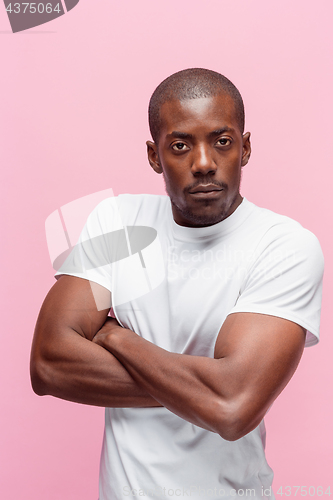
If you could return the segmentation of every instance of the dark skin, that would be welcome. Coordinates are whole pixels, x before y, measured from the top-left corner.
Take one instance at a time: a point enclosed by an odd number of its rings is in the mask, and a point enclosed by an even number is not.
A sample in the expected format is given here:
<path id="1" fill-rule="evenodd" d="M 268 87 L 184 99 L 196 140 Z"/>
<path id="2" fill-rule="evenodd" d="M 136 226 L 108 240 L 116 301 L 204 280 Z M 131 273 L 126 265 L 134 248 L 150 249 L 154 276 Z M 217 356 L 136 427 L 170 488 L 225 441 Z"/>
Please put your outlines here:
<path id="1" fill-rule="evenodd" d="M 89 281 L 71 276 L 61 276 L 51 289 L 45 299 L 40 312 L 36 325 L 31 355 L 31 380 L 34 391 L 39 395 L 52 395 L 67 400 L 92 405 L 107 407 L 133 407 L 160 406 L 141 386 L 134 381 L 128 372 L 118 360 L 106 350 L 92 342 L 95 334 L 104 326 L 104 331 L 111 322 L 108 316 L 109 309 L 98 311 L 95 302 Z M 108 300 L 111 293 L 101 286 L 100 291 Z"/>
<path id="2" fill-rule="evenodd" d="M 222 94 L 212 97 L 182 101 L 168 101 L 162 107 L 160 112 L 162 123 L 158 145 L 150 141 L 147 142 L 149 163 L 156 173 L 163 174 L 167 192 L 171 199 L 174 219 L 179 225 L 196 227 L 212 225 L 226 218 L 238 207 L 242 200 L 239 190 L 242 167 L 246 165 L 251 154 L 250 133 L 242 135 L 237 124 L 233 100 L 227 95 Z M 211 186 L 214 191 L 194 193 L 201 185 Z"/>
<path id="3" fill-rule="evenodd" d="M 121 327 L 116 320 L 107 318 L 108 310 L 97 311 L 88 281 L 64 275 L 57 282 L 46 297 L 37 323 L 31 358 L 32 383 L 37 394 L 47 394 L 82 403 L 112 407 L 164 406 L 185 420 L 216 433 L 228 440 L 238 439 L 252 430 L 259 424 L 269 407 L 291 378 L 300 360 L 304 348 L 305 332 L 299 325 L 281 318 L 259 314 L 241 313 L 229 315 L 221 327 L 215 346 L 214 359 L 168 352 L 142 338 L 130 330 Z M 229 96 L 222 95 L 188 101 L 168 101 L 161 109 L 162 126 L 158 144 L 147 141 L 149 163 L 157 173 L 163 173 L 168 193 L 171 199 L 174 219 L 180 225 L 196 227 L 212 225 L 229 216 L 242 201 L 239 191 L 241 169 L 248 161 L 250 154 L 250 133 L 242 134 L 238 127 L 232 102 Z"/>

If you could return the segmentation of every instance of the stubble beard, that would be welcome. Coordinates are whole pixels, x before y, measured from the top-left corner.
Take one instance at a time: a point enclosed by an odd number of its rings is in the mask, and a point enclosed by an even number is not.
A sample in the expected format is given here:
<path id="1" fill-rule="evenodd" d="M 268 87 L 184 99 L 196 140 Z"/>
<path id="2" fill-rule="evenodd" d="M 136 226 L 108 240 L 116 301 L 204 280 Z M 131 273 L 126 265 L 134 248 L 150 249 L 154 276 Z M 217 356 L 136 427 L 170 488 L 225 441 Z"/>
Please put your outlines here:
<path id="1" fill-rule="evenodd" d="M 197 214 L 190 210 L 187 206 L 181 207 L 175 202 L 172 194 L 170 191 L 163 172 L 163 178 L 165 186 L 165 189 L 170 199 L 172 206 L 189 222 L 189 226 L 199 227 L 203 227 L 212 225 L 216 224 L 220 222 L 226 218 L 233 212 L 232 208 L 233 208 L 240 194 L 241 176 L 240 175 L 237 193 L 235 195 L 230 204 L 224 203 L 220 210 L 215 214 L 209 215 L 201 214 Z M 202 201 L 205 206 L 209 206 L 212 202 L 210 200 Z M 228 186 L 224 185 L 223 189 L 226 191 L 228 190 Z"/>
<path id="2" fill-rule="evenodd" d="M 188 226 L 199 227 L 204 227 L 213 225 L 218 223 L 225 219 L 229 215 L 230 211 L 236 202 L 239 195 L 237 192 L 231 204 L 224 203 L 220 210 L 214 214 L 199 214 L 194 212 L 186 206 L 180 207 L 174 200 L 172 194 L 168 189 L 167 185 L 165 185 L 167 193 L 170 199 L 172 206 L 181 214 L 184 219 L 188 221 Z M 208 200 L 203 200 L 202 203 L 203 206 L 208 206 L 212 204 L 212 201 Z"/>

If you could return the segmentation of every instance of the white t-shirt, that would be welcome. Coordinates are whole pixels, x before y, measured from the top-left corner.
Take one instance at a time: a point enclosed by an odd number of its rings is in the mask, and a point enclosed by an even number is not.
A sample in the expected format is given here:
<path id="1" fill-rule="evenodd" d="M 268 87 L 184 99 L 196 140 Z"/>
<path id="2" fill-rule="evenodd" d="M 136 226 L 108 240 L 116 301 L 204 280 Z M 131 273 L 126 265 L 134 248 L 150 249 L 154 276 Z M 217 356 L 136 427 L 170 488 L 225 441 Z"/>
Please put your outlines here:
<path id="1" fill-rule="evenodd" d="M 216 338 L 227 315 L 239 312 L 261 313 L 281 317 L 297 323 L 307 330 L 306 346 L 317 344 L 319 337 L 323 260 L 321 249 L 315 236 L 295 221 L 256 206 L 245 199 L 230 217 L 217 224 L 201 228 L 180 227 L 173 219 L 170 201 L 167 196 L 147 195 L 122 195 L 102 201 L 90 215 L 77 246 L 57 274 L 70 274 L 98 283 L 111 291 L 114 315 L 122 325 L 170 352 L 213 357 Z M 265 459 L 265 422 L 241 439 L 231 442 L 186 421 L 164 408 L 106 408 L 105 429 L 100 472 L 100 500 L 110 500 L 141 497 L 160 499 L 175 496 L 200 499 L 248 496 L 255 499 L 274 498 L 269 492 L 273 474 Z"/>

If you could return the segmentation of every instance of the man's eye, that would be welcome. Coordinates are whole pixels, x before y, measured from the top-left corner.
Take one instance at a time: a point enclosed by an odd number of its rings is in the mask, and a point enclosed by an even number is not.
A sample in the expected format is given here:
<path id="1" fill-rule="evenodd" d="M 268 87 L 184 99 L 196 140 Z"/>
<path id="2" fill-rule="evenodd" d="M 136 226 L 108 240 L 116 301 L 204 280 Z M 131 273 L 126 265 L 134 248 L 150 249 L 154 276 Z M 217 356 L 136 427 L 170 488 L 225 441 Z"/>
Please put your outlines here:
<path id="1" fill-rule="evenodd" d="M 181 142 L 178 142 L 172 145 L 172 149 L 176 151 L 183 151 L 187 148 L 186 144 L 185 144 Z"/>
<path id="2" fill-rule="evenodd" d="M 219 145 L 225 146 L 229 146 L 231 144 L 231 140 L 227 138 L 222 138 L 217 141 Z"/>

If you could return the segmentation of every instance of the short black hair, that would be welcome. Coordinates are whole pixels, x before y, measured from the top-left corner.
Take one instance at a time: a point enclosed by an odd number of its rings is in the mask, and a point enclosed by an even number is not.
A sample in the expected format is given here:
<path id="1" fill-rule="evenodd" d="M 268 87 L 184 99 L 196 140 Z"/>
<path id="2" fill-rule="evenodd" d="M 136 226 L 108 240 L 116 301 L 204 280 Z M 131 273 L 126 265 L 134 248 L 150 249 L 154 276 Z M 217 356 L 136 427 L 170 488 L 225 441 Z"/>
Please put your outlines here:
<path id="1" fill-rule="evenodd" d="M 170 76 L 160 83 L 153 93 L 150 100 L 148 113 L 150 130 L 153 140 L 157 145 L 161 126 L 160 111 L 161 106 L 166 102 L 173 100 L 184 100 L 214 96 L 220 93 L 226 93 L 233 99 L 235 107 L 236 116 L 239 128 L 242 134 L 244 133 L 245 115 L 243 100 L 239 91 L 231 81 L 221 74 L 211 70 L 200 68 L 190 68 L 175 73 Z"/>

